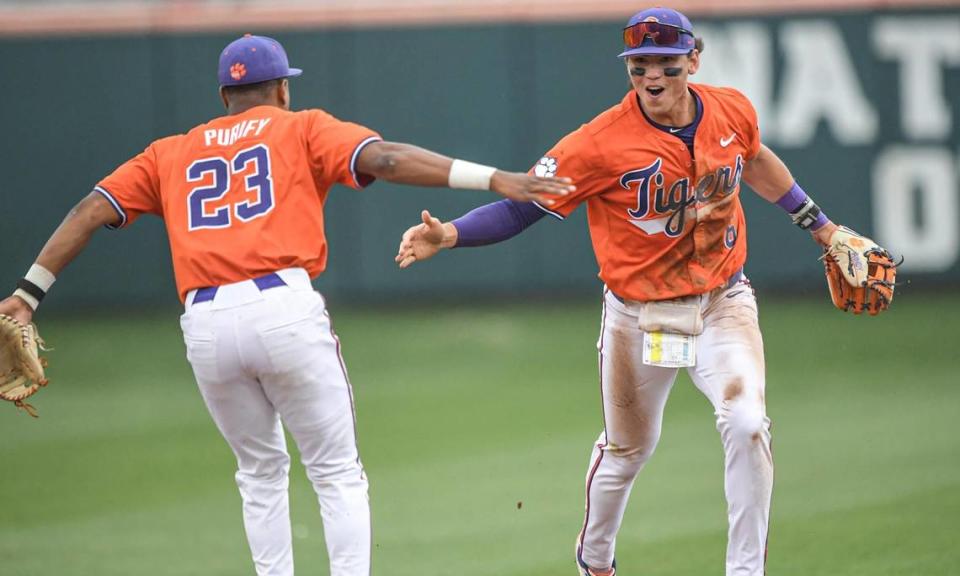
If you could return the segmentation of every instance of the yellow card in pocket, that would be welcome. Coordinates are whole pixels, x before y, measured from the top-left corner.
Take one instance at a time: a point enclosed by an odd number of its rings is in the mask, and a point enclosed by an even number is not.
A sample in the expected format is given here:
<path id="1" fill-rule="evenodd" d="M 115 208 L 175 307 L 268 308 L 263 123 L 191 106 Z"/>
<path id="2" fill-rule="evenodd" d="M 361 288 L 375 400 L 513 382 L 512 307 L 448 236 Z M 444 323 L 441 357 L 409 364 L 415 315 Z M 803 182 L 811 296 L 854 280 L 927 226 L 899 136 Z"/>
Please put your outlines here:
<path id="1" fill-rule="evenodd" d="M 696 336 L 663 332 L 644 332 L 643 363 L 647 365 L 666 367 L 685 367 L 694 366 L 696 362 L 695 352 L 696 348 Z"/>

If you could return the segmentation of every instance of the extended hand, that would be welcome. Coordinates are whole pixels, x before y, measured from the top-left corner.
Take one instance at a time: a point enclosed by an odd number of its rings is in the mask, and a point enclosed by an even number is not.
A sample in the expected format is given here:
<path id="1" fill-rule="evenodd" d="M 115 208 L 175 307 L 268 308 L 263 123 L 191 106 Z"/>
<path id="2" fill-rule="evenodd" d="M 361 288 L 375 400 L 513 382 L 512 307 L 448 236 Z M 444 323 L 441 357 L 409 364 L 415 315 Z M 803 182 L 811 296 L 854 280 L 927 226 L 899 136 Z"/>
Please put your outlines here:
<path id="1" fill-rule="evenodd" d="M 491 190 L 506 198 L 518 201 L 534 201 L 544 206 L 554 205 L 555 201 L 551 196 L 564 196 L 576 190 L 570 178 L 542 177 L 532 176 L 527 174 L 498 171 L 491 178 Z"/>
<path id="2" fill-rule="evenodd" d="M 442 249 L 452 247 L 456 242 L 457 235 L 455 227 L 449 223 L 443 224 L 439 219 L 432 217 L 427 210 L 423 210 L 421 215 L 422 223 L 410 228 L 403 234 L 397 255 L 395 259 L 401 269 L 407 268 L 415 262 L 429 259 Z"/>

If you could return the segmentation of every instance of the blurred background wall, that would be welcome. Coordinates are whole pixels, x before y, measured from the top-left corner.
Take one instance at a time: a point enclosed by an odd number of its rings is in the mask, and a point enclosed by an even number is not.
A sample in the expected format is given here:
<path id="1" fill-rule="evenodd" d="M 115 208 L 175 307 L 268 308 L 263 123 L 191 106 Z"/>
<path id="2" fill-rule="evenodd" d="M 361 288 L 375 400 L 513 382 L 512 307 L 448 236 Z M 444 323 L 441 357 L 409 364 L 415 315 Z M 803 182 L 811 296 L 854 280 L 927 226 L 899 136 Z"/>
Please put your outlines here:
<path id="1" fill-rule="evenodd" d="M 277 37 L 304 75 L 291 82 L 294 108 L 317 107 L 376 129 L 388 139 L 415 143 L 456 156 L 515 170 L 526 170 L 558 139 L 619 100 L 629 87 L 619 59 L 621 26 L 644 2 L 476 2 L 395 0 L 391 2 L 0 2 L 0 167 L 0 207 L 5 241 L 0 242 L 0 285 L 12 288 L 62 217 L 100 179 L 155 138 L 184 131 L 223 112 L 217 93 L 216 66 L 220 48 L 245 31 Z M 900 276 L 911 283 L 900 290 L 957 289 L 960 279 L 960 6 L 953 0 L 907 1 L 854 0 L 845 2 L 741 0 L 737 2 L 680 1 L 669 4 L 687 12 L 707 47 L 697 81 L 739 87 L 759 110 L 764 141 L 786 161 L 803 186 L 835 220 L 868 234 L 906 259 Z M 392 259 L 401 234 L 425 208 L 447 220 L 496 197 L 488 193 L 415 189 L 378 183 L 361 193 L 335 187 L 326 208 L 331 257 L 328 271 L 315 285 L 334 299 L 364 303 L 414 296 L 422 299 L 594 294 L 599 287 L 583 209 L 563 223 L 547 218 L 517 238 L 498 246 L 443 255 L 409 271 L 397 271 Z M 125 231 L 101 233 L 61 279 L 49 309 L 177 305 L 163 223 L 148 216 Z M 817 249 L 781 212 L 745 189 L 749 248 L 748 274 L 763 292 L 823 293 Z"/>

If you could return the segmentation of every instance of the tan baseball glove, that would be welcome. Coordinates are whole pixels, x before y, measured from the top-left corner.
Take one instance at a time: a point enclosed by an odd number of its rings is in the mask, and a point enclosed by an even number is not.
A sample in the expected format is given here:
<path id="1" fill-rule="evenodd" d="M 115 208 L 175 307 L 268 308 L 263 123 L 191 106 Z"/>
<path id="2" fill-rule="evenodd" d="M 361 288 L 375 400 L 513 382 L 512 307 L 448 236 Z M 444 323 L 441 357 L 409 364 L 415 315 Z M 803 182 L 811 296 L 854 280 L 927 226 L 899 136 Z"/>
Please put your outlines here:
<path id="1" fill-rule="evenodd" d="M 34 324 L 25 325 L 8 315 L 0 314 L 0 398 L 12 402 L 32 416 L 37 418 L 37 410 L 24 401 L 48 383 L 44 374 L 45 360 L 39 356 L 39 350 L 43 349 L 43 343 Z"/>
<path id="2" fill-rule="evenodd" d="M 859 314 L 866 312 L 871 315 L 876 315 L 888 308 L 893 300 L 897 265 L 888 252 L 873 241 L 841 225 L 830 237 L 830 246 L 826 248 L 823 258 L 828 285 L 834 305 L 839 309 Z"/>

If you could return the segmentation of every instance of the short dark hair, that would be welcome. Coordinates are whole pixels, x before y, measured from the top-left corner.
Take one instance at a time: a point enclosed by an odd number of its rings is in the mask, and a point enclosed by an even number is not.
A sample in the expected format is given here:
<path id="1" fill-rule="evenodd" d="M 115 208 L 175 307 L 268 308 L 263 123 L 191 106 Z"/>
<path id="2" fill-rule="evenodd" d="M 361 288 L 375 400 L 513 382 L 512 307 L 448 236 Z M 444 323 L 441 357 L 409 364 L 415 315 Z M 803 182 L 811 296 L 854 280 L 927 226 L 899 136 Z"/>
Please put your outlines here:
<path id="1" fill-rule="evenodd" d="M 223 89 L 225 95 L 230 99 L 257 97 L 267 97 L 284 79 L 280 78 L 251 84 L 232 86 L 224 86 Z"/>
<path id="2" fill-rule="evenodd" d="M 703 53 L 704 49 L 704 41 L 702 37 L 695 37 L 695 48 L 699 53 Z"/>

